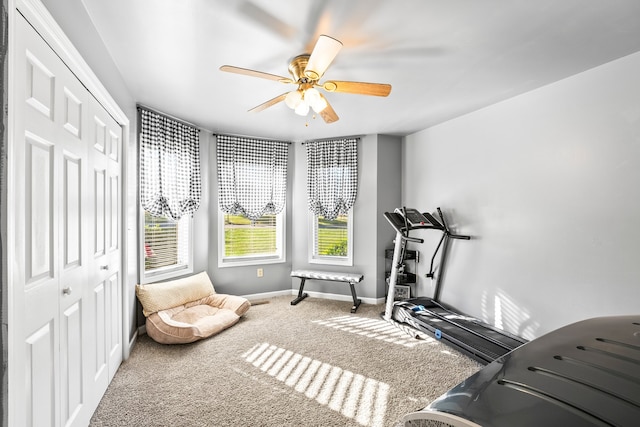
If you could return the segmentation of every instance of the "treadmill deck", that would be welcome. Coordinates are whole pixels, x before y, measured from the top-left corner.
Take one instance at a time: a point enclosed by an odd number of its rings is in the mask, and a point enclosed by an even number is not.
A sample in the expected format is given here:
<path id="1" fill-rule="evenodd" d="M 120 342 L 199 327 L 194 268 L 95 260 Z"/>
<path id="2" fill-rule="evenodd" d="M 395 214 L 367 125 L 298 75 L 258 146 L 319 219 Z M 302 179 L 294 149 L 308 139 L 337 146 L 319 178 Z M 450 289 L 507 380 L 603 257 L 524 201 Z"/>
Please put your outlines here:
<path id="1" fill-rule="evenodd" d="M 485 364 L 489 363 L 527 342 L 526 340 L 500 330 L 477 319 L 457 313 L 448 307 L 429 298 L 416 298 L 394 303 L 392 317 L 396 322 L 406 324 L 421 332 L 425 333 L 445 342 L 478 361 Z"/>

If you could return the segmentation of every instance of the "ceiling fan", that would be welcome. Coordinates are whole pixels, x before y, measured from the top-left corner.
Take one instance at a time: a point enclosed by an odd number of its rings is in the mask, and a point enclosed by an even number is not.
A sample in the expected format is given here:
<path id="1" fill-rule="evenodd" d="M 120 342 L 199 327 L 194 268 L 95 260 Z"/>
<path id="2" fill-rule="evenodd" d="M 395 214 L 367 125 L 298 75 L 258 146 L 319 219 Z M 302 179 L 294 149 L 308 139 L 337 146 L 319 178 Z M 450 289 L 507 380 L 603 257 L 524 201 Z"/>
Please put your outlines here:
<path id="1" fill-rule="evenodd" d="M 222 71 L 262 78 L 286 84 L 297 84 L 297 89 L 284 93 L 249 110 L 251 112 L 258 112 L 283 101 L 299 115 L 306 116 L 311 109 L 320 115 L 326 123 L 332 123 L 340 119 L 323 94 L 315 88 L 319 87 L 328 92 L 337 92 L 386 97 L 391 92 L 391 85 L 387 84 L 346 81 L 330 80 L 320 84 L 320 80 L 342 47 L 342 43 L 338 40 L 322 34 L 318 39 L 311 53 L 299 55 L 292 59 L 288 68 L 291 78 L 249 69 L 226 65 L 219 67 Z"/>

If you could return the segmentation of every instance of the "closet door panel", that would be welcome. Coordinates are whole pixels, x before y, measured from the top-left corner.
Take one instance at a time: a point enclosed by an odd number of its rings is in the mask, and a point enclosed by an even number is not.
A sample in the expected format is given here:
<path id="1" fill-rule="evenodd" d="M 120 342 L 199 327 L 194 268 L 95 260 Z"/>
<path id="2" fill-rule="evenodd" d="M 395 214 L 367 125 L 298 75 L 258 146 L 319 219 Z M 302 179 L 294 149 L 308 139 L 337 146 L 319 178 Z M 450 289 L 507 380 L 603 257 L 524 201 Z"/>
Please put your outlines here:
<path id="1" fill-rule="evenodd" d="M 54 120 L 55 80 L 55 74 L 47 65 L 55 65 L 48 54 L 42 46 L 32 45 L 25 49 L 26 63 L 26 103 L 35 110 L 41 113 L 43 116 L 52 121 Z"/>
<path id="2" fill-rule="evenodd" d="M 54 144 L 50 141 L 31 133 L 27 132 L 25 144 L 26 152 L 26 161 L 24 166 L 26 194 L 25 194 L 27 225 L 26 230 L 27 258 L 26 273 L 27 283 L 32 287 L 39 281 L 54 278 L 54 246 L 55 232 L 54 197 L 53 193 L 54 187 Z"/>
<path id="3" fill-rule="evenodd" d="M 121 315 L 120 302 L 121 298 L 120 285 L 120 274 L 116 273 L 107 279 L 108 313 L 106 320 L 108 324 L 108 338 L 107 343 L 109 363 L 109 379 L 111 380 L 115 374 L 122 360 L 122 352 Z"/>
<path id="4" fill-rule="evenodd" d="M 101 387 L 106 387 L 107 383 L 106 379 L 107 375 L 106 340 L 107 335 L 105 318 L 106 308 L 106 295 L 104 282 L 99 282 L 93 289 L 92 314 L 93 334 L 95 338 L 95 352 L 93 366 L 93 380 Z"/>
<path id="5" fill-rule="evenodd" d="M 69 271 L 76 267 L 81 266 L 82 261 L 81 257 L 82 249 L 82 208 L 81 210 L 82 201 L 81 197 L 82 193 L 82 160 L 71 153 L 65 152 L 63 162 L 63 177 L 64 183 L 63 188 L 64 192 L 63 199 L 63 216 L 64 220 L 63 227 L 62 252 L 63 258 L 63 271 Z"/>
<path id="6" fill-rule="evenodd" d="M 108 250 L 111 255 L 119 250 L 119 217 L 118 213 L 120 209 L 120 188 L 119 176 L 115 175 L 112 172 L 109 177 L 109 184 L 108 188 L 109 194 L 109 201 L 110 211 L 108 217 L 109 224 L 108 225 L 109 234 L 108 241 Z"/>
<path id="7" fill-rule="evenodd" d="M 85 103 L 86 93 L 81 86 L 79 91 L 65 86 L 64 90 L 63 109 L 63 125 L 64 129 L 79 140 L 82 140 L 83 115 L 83 111 L 86 107 Z"/>
<path id="8" fill-rule="evenodd" d="M 106 254 L 106 242 L 107 218 L 107 202 L 106 177 L 106 169 L 97 166 L 92 170 L 93 180 L 94 208 L 94 215 L 92 223 L 92 233 L 94 238 L 93 253 L 94 259 L 98 260 Z M 99 267 L 103 267 L 101 264 Z"/>
<path id="9" fill-rule="evenodd" d="M 26 415 L 25 426 L 57 426 L 57 403 L 56 361 L 57 345 L 55 337 L 55 331 L 57 327 L 54 322 L 44 324 L 41 328 L 36 330 L 26 338 L 26 370 L 26 386 L 27 390 L 25 402 L 26 406 Z"/>
<path id="10" fill-rule="evenodd" d="M 106 345 L 107 333 L 105 316 L 107 311 L 107 297 L 104 281 L 91 284 L 90 315 L 92 351 L 88 357 L 90 357 L 89 366 L 89 387 L 91 391 L 89 403 L 93 413 L 99 403 L 100 399 L 107 389 L 109 382 L 109 370 Z"/>
<path id="11" fill-rule="evenodd" d="M 61 383 L 61 407 L 62 425 L 71 425 L 74 419 L 81 413 L 85 400 L 83 393 L 84 372 L 83 369 L 83 319 L 82 300 L 80 300 L 71 305 L 62 313 L 61 322 L 61 352 L 64 356 L 61 359 L 60 373 Z"/>

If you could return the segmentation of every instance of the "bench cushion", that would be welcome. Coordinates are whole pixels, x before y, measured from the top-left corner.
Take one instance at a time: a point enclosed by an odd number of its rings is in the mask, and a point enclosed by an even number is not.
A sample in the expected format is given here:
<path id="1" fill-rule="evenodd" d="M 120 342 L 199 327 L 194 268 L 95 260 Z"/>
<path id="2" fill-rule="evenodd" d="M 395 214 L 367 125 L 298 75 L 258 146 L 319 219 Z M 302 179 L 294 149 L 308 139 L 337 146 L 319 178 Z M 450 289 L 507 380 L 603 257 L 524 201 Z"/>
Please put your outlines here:
<path id="1" fill-rule="evenodd" d="M 339 272 L 333 272 L 310 270 L 293 270 L 291 273 L 291 277 L 294 277 L 310 279 L 322 280 L 339 281 L 352 283 L 356 283 L 360 282 L 363 278 L 362 274 L 347 273 Z"/>

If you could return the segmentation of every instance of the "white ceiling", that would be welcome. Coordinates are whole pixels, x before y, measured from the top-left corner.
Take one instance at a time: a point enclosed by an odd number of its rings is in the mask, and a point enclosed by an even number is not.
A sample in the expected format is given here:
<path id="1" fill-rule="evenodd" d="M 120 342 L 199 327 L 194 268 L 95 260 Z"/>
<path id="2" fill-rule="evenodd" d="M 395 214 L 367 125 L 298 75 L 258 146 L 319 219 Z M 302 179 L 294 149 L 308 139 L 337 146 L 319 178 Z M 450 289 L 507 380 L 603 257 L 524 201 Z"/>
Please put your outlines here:
<path id="1" fill-rule="evenodd" d="M 640 50 L 640 1 L 634 0 L 335 0 L 82 0 L 136 102 L 216 132 L 293 140 L 304 140 L 338 136 L 373 134 L 405 135 L 545 85 Z M 389 83 L 394 88 L 387 98 L 338 93 L 325 94 L 341 120 L 327 125 L 321 118 L 299 117 L 282 103 L 255 114 L 247 110 L 295 87 L 273 81 L 221 72 L 218 67 L 227 64 L 289 77 L 287 68 L 290 58 L 310 50 L 319 34 L 327 34 L 342 41 L 344 45 L 323 79 Z"/>

